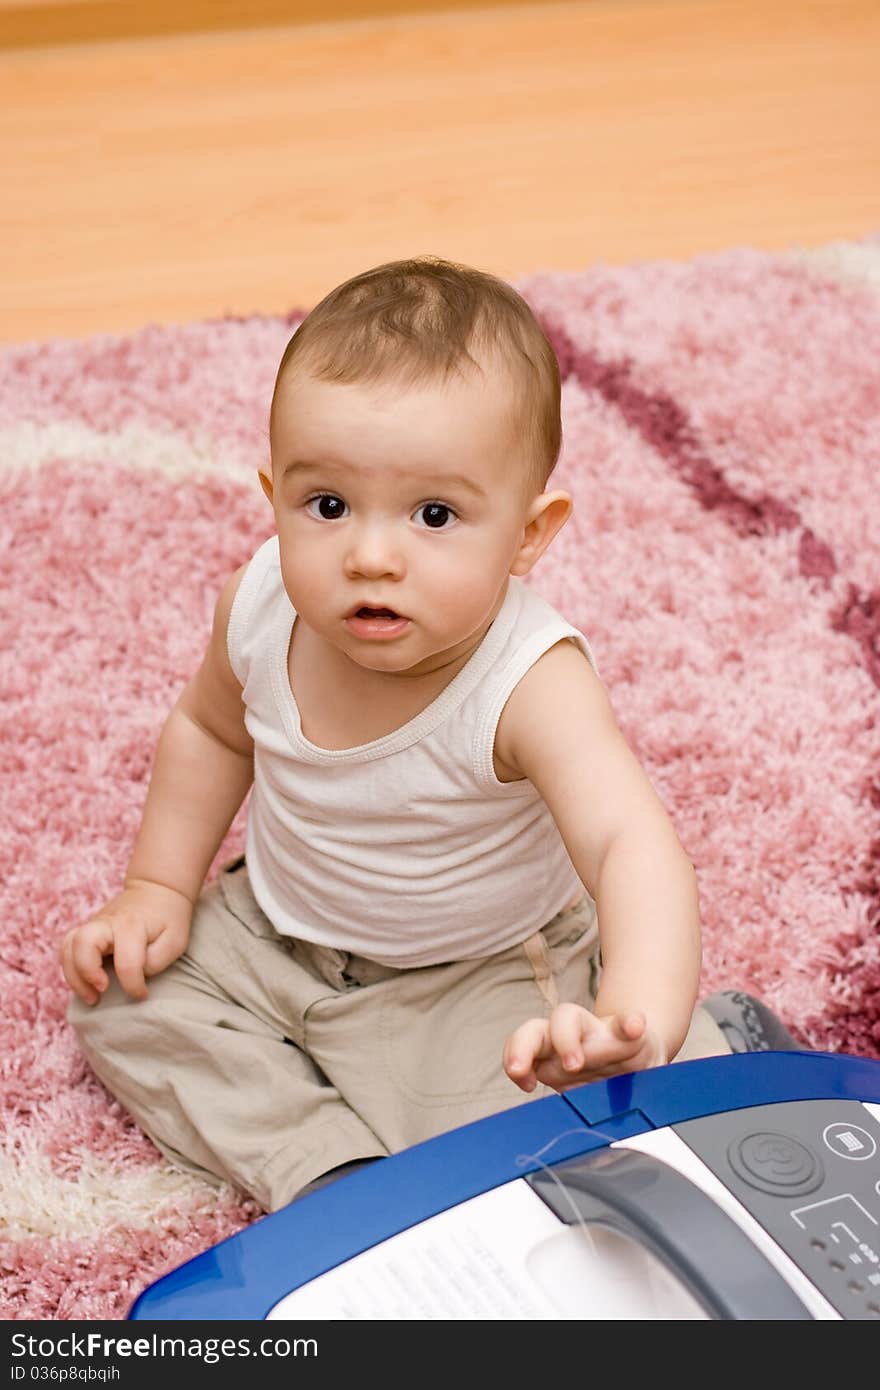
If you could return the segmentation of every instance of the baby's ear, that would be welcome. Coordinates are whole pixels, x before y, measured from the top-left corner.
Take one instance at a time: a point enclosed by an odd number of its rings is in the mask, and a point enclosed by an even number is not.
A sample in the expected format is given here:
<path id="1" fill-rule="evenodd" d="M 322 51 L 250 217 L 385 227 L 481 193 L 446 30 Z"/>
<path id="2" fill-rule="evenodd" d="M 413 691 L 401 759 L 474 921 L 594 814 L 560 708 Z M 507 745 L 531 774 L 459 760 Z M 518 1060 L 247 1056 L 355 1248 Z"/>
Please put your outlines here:
<path id="1" fill-rule="evenodd" d="M 270 475 L 269 475 L 261 469 L 257 471 L 262 489 L 271 504 L 274 504 L 273 489 L 273 483 Z"/>
<path id="2" fill-rule="evenodd" d="M 550 493 L 541 493 L 533 501 L 529 507 L 521 543 L 510 569 L 511 575 L 522 576 L 529 572 L 568 519 L 572 510 L 572 499 L 568 493 L 558 490 Z"/>

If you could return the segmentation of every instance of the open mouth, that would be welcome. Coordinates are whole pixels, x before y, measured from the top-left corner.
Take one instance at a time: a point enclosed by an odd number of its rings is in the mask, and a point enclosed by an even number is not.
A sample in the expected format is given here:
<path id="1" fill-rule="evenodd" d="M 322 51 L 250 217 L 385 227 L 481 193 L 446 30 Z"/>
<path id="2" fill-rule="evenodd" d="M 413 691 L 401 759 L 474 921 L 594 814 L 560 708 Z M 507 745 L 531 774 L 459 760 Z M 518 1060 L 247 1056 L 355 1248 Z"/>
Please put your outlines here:
<path id="1" fill-rule="evenodd" d="M 367 604 L 351 611 L 345 621 L 350 632 L 357 636 L 370 640 L 394 637 L 409 629 L 409 619 L 389 607 L 374 607 Z"/>

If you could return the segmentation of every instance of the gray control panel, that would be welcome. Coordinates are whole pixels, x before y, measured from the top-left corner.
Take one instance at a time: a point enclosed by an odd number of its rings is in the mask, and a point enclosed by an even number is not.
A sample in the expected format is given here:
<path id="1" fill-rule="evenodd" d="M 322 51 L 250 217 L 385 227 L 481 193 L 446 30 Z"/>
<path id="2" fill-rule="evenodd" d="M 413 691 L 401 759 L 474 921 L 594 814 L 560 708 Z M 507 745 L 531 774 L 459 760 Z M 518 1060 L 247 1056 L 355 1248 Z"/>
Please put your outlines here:
<path id="1" fill-rule="evenodd" d="M 765 1105 L 721 1113 L 670 1126 L 796 1263 L 842 1316 L 848 1319 L 880 1319 L 880 1124 L 862 1103 L 845 1100 L 810 1100 Z"/>

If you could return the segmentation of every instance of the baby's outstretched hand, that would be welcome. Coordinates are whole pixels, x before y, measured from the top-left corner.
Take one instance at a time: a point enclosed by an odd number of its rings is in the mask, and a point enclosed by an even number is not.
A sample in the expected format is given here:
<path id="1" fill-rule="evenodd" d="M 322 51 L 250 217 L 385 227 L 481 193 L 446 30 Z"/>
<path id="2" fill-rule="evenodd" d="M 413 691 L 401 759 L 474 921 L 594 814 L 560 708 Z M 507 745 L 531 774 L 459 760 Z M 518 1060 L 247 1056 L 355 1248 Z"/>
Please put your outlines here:
<path id="1" fill-rule="evenodd" d="M 182 954 L 188 942 L 192 905 L 181 894 L 172 889 L 144 882 L 128 887 L 87 922 L 70 930 L 61 941 L 59 956 L 65 979 L 75 994 L 87 1005 L 95 1005 L 109 984 L 109 977 L 103 963 L 106 957 L 112 958 L 119 983 L 130 997 L 141 1000 L 147 997 L 146 978 L 158 974 Z"/>
<path id="2" fill-rule="evenodd" d="M 510 1079 L 524 1091 L 530 1092 L 540 1083 L 559 1091 L 621 1073 L 641 1070 L 664 1064 L 668 1059 L 666 1051 L 641 1012 L 626 1012 L 600 1017 L 573 1003 L 562 1003 L 554 1009 L 549 1019 L 533 1018 L 520 1025 L 506 1040 L 503 1052 L 503 1066 Z"/>

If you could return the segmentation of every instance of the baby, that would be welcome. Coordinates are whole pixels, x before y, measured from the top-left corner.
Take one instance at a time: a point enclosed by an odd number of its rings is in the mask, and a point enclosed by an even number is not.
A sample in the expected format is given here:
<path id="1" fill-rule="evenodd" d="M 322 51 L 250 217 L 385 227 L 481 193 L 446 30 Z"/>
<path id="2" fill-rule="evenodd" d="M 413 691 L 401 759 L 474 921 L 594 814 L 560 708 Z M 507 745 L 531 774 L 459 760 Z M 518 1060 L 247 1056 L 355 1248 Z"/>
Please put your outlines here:
<path id="1" fill-rule="evenodd" d="M 696 875 L 648 778 L 622 736 L 585 637 L 523 582 L 571 516 L 571 496 L 548 485 L 561 445 L 559 368 L 552 348 L 522 296 L 492 275 L 429 257 L 383 265 L 341 284 L 308 315 L 288 344 L 277 375 L 270 417 L 271 466 L 260 477 L 278 532 L 230 577 L 219 596 L 207 652 L 162 729 L 140 829 L 120 894 L 64 937 L 59 955 L 73 997 L 70 1017 L 93 1068 L 171 1160 L 204 1176 L 234 1183 L 274 1210 L 333 1169 L 386 1154 L 540 1094 L 682 1058 L 729 1051 L 716 1024 L 696 1003 L 701 958 Z M 251 786 L 245 855 L 203 888 L 211 862 Z"/>

